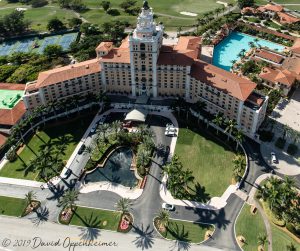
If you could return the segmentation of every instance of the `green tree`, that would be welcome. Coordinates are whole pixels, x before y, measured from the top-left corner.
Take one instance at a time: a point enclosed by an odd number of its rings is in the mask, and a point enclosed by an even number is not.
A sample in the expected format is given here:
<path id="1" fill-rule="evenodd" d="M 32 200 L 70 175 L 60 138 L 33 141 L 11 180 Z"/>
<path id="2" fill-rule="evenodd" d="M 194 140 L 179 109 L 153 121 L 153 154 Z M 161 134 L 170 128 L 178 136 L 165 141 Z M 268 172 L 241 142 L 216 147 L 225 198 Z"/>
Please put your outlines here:
<path id="1" fill-rule="evenodd" d="M 25 32 L 29 25 L 29 22 L 24 20 L 24 11 L 20 11 L 14 10 L 9 14 L 5 15 L 2 20 L 3 20 L 2 23 L 3 27 L 1 29 L 5 31 L 5 33 L 9 34 L 10 35 L 17 35 L 22 33 Z"/>
<path id="2" fill-rule="evenodd" d="M 69 27 L 74 28 L 80 26 L 82 24 L 82 20 L 79 18 L 73 17 L 75 18 L 71 18 L 68 22 Z"/>
<path id="3" fill-rule="evenodd" d="M 102 8 L 103 8 L 106 13 L 107 13 L 107 12 L 109 9 L 111 5 L 110 1 L 103 1 L 100 3 Z"/>
<path id="4" fill-rule="evenodd" d="M 12 75 L 15 70 L 18 69 L 18 66 L 14 65 L 1 65 L 0 68 L 0 82 L 6 82 L 6 80 L 10 77 L 8 76 Z"/>
<path id="5" fill-rule="evenodd" d="M 235 135 L 236 143 L 237 141 L 236 148 L 236 152 L 238 148 L 238 144 L 240 143 L 241 144 L 242 143 L 244 139 L 244 135 L 242 131 L 240 130 L 238 130 Z"/>
<path id="6" fill-rule="evenodd" d="M 228 120 L 227 123 L 227 128 L 226 126 L 225 132 L 227 132 L 231 135 L 234 130 L 236 126 L 237 125 L 235 120 Z M 229 136 L 228 134 L 228 139 L 226 140 L 229 140 Z"/>
<path id="7" fill-rule="evenodd" d="M 266 244 L 268 243 L 267 235 L 264 233 L 260 233 L 257 237 L 258 243 L 257 241 L 258 245 L 259 245 L 264 249 Z"/>
<path id="8" fill-rule="evenodd" d="M 290 244 L 286 246 L 287 250 L 288 251 L 297 251 L 297 249 L 293 243 L 291 242 Z"/>
<path id="9" fill-rule="evenodd" d="M 63 49 L 61 45 L 53 44 L 54 45 L 50 45 L 46 46 L 43 52 L 44 54 L 45 55 L 50 58 L 56 57 L 60 56 L 63 52 Z"/>
<path id="10" fill-rule="evenodd" d="M 116 204 L 115 206 L 117 210 L 118 211 L 122 212 L 122 214 L 126 213 L 130 210 L 132 205 L 133 205 L 130 199 L 128 198 L 121 198 Z"/>
<path id="11" fill-rule="evenodd" d="M 59 31 L 65 29 L 65 27 L 62 21 L 60 20 L 56 17 L 55 17 L 51 19 L 50 19 L 47 25 L 47 29 L 50 31 Z"/>
<path id="12" fill-rule="evenodd" d="M 245 7 L 250 7 L 254 5 L 255 3 L 255 1 L 253 0 L 238 0 L 237 3 L 238 1 L 238 5 L 240 9 L 244 8 Z"/>
<path id="13" fill-rule="evenodd" d="M 31 0 L 30 3 L 33 8 L 37 8 L 42 7 L 48 4 L 48 1 L 46 0 Z"/>
<path id="14" fill-rule="evenodd" d="M 68 207 L 72 209 L 75 203 L 78 199 L 79 192 L 78 191 L 73 189 L 74 190 L 67 190 L 64 194 L 60 201 L 59 202 L 59 206 Z"/>
<path id="15" fill-rule="evenodd" d="M 217 113 L 219 114 L 216 114 L 214 119 L 211 121 L 219 127 L 221 127 L 223 123 L 223 116 L 222 118 L 221 114 Z M 219 131 L 217 128 L 217 134 L 218 136 L 218 131 Z"/>
<path id="16" fill-rule="evenodd" d="M 163 209 L 162 210 L 161 209 L 157 215 L 157 218 L 159 222 L 159 226 L 160 228 L 163 227 L 165 228 L 168 224 L 170 217 L 170 215 L 168 211 Z"/>
<path id="17" fill-rule="evenodd" d="M 32 191 L 29 191 L 26 195 L 25 193 L 25 198 L 28 206 L 29 204 L 30 206 L 32 205 L 32 201 L 33 201 L 37 199 L 36 195 L 37 194 Z"/>

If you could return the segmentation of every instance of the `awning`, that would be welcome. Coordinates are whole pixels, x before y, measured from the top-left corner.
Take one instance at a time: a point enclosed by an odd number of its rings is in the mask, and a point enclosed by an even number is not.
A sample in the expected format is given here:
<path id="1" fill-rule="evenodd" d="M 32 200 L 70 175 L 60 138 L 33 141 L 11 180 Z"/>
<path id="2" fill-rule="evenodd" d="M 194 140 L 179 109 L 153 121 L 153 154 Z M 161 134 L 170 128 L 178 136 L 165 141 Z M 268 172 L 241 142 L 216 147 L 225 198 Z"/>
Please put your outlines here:
<path id="1" fill-rule="evenodd" d="M 126 116 L 124 120 L 127 121 L 132 121 L 145 122 L 148 112 L 144 110 L 138 109 L 140 110 L 135 109 L 131 111 L 126 115 Z"/>

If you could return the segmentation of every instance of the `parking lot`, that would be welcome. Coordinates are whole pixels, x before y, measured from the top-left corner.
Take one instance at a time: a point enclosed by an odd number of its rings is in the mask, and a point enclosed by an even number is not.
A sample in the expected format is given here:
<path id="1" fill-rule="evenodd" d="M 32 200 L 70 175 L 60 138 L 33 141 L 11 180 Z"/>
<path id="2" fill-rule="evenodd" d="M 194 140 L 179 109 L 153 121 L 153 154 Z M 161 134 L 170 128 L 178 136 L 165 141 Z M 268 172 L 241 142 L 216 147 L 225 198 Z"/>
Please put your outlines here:
<path id="1" fill-rule="evenodd" d="M 278 122 L 283 125 L 287 125 L 295 130 L 300 131 L 300 89 L 297 89 L 292 96 L 293 97 L 289 100 L 291 101 L 282 100 L 276 107 L 272 113 L 271 117 L 275 119 Z"/>

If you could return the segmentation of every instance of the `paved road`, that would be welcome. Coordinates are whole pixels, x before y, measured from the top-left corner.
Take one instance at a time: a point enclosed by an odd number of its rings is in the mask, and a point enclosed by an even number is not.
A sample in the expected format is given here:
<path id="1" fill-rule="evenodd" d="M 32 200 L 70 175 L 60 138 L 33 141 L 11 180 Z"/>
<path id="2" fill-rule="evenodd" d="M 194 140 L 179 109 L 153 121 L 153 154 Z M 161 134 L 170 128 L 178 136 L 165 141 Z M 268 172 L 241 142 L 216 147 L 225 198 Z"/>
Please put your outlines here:
<path id="1" fill-rule="evenodd" d="M 13 218 L 0 216 L 0 250 L 9 250 L 30 251 L 34 250 L 41 251 L 55 250 L 78 251 L 87 251 L 94 250 L 113 251 L 152 250 L 168 251 L 171 250 L 183 250 L 198 251 L 220 251 L 220 249 L 215 248 L 202 245 L 192 245 L 173 241 L 173 242 L 151 236 L 143 236 L 133 233 L 123 234 L 121 233 L 81 227 L 69 226 L 47 222 L 39 222 L 33 225 L 31 222 L 26 219 Z M 88 243 L 96 244 L 97 242 L 103 246 L 87 246 Z M 81 246 L 73 247 L 77 244 L 78 245 L 85 243 L 85 246 Z M 44 242 L 44 246 L 40 245 Z M 111 246 L 107 246 L 110 242 Z"/>

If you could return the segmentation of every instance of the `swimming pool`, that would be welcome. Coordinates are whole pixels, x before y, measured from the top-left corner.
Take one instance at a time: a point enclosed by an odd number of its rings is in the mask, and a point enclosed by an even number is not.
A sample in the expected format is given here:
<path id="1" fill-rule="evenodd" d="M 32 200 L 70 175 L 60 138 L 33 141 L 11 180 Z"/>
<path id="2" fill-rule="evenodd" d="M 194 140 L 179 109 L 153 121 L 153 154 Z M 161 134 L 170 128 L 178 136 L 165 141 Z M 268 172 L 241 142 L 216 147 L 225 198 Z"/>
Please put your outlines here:
<path id="1" fill-rule="evenodd" d="M 242 33 L 237 32 L 233 32 L 222 41 L 214 48 L 213 61 L 213 65 L 221 68 L 227 71 L 230 71 L 232 64 L 232 60 L 237 60 L 239 59 L 238 55 L 242 49 L 249 51 L 250 47 L 249 42 L 254 42 L 255 45 L 259 45 L 263 47 L 267 47 L 273 50 L 276 50 L 280 52 L 284 50 L 285 47 L 281 45 L 259 38 L 256 38 L 260 41 L 255 42 L 255 37 Z"/>

